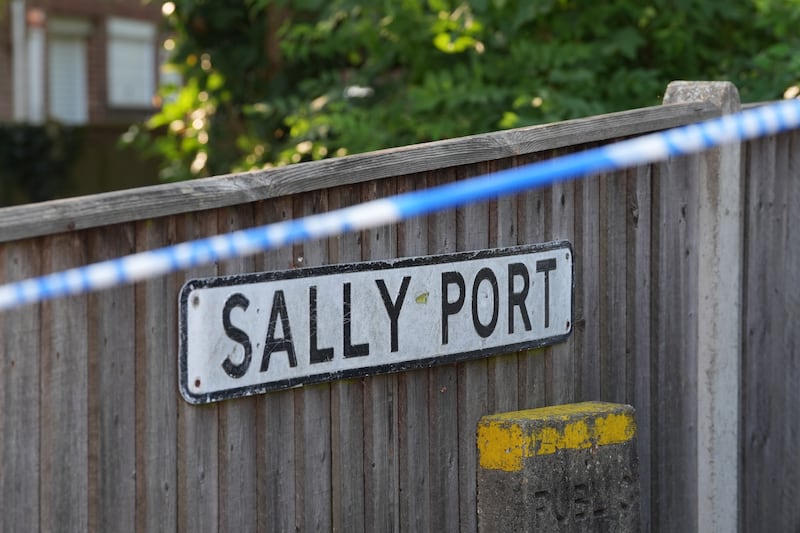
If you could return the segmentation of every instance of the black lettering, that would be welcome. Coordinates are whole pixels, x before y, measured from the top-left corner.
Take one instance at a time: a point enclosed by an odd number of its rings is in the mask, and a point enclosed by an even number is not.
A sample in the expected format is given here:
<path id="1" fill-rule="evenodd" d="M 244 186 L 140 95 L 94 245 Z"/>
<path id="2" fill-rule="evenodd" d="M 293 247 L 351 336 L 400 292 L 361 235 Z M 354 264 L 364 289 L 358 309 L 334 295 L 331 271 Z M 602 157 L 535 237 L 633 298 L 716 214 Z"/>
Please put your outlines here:
<path id="1" fill-rule="evenodd" d="M 549 272 L 556 269 L 556 259 L 554 258 L 544 260 L 540 260 L 536 262 L 536 271 L 544 273 L 545 286 L 544 289 L 544 327 L 549 328 L 550 293 Z"/>
<path id="2" fill-rule="evenodd" d="M 242 330 L 232 325 L 231 318 L 231 313 L 234 308 L 240 308 L 246 311 L 250 302 L 242 293 L 235 293 L 226 300 L 222 313 L 223 327 L 226 334 L 230 339 L 238 343 L 242 346 L 244 353 L 244 357 L 241 363 L 235 365 L 231 360 L 229 355 L 222 363 L 223 370 L 232 378 L 240 378 L 245 375 L 251 362 L 252 354 L 252 345 L 248 335 Z"/>
<path id="3" fill-rule="evenodd" d="M 310 346 L 310 363 L 313 364 L 329 361 L 333 359 L 333 347 L 323 348 L 318 348 L 317 305 L 317 286 L 311 286 L 309 289 L 309 324 Z"/>
<path id="4" fill-rule="evenodd" d="M 264 351 L 260 371 L 265 373 L 268 369 L 271 355 L 276 352 L 286 352 L 288 357 L 290 366 L 295 368 L 297 364 L 290 326 L 288 313 L 285 302 L 285 298 L 282 290 L 277 290 L 274 295 L 273 299 Z M 283 335 L 283 338 L 275 338 L 276 327 L 278 318 L 280 317 Z"/>
<path id="5" fill-rule="evenodd" d="M 497 279 L 492 270 L 487 267 L 483 267 L 476 275 L 472 289 L 472 320 L 475 331 L 483 338 L 490 336 L 495 328 L 498 320 L 499 310 L 499 291 Z M 493 297 L 491 318 L 488 324 L 481 323 L 478 314 L 478 293 L 480 285 L 483 281 L 489 281 L 492 291 Z"/>
<path id="6" fill-rule="evenodd" d="M 459 312 L 463 306 L 465 299 L 465 284 L 463 276 L 459 272 L 453 271 L 442 273 L 442 344 L 448 344 L 448 316 L 453 315 Z M 458 288 L 458 294 L 457 298 L 453 303 L 448 300 L 449 285 L 456 285 Z"/>
<path id="7" fill-rule="evenodd" d="M 391 323 L 391 352 L 398 352 L 398 319 L 406 294 L 411 278 L 410 276 L 405 276 L 402 281 L 400 289 L 396 300 L 393 302 L 390 297 L 384 279 L 379 279 L 375 280 L 381 295 L 385 307 Z"/>
<path id="8" fill-rule="evenodd" d="M 356 345 L 352 345 L 351 334 L 352 311 L 351 298 L 351 283 L 344 283 L 343 290 L 343 303 L 344 353 L 344 358 L 359 357 L 369 355 L 369 344 L 365 343 Z"/>
<path id="9" fill-rule="evenodd" d="M 508 265 L 508 293 L 509 297 L 508 304 L 508 334 L 514 334 L 514 308 L 519 307 L 524 326 L 526 331 L 530 331 L 532 327 L 525 301 L 528 295 L 530 283 L 528 270 L 524 263 L 512 263 Z M 518 277 L 522 278 L 523 286 L 519 292 L 514 291 L 515 279 Z"/>

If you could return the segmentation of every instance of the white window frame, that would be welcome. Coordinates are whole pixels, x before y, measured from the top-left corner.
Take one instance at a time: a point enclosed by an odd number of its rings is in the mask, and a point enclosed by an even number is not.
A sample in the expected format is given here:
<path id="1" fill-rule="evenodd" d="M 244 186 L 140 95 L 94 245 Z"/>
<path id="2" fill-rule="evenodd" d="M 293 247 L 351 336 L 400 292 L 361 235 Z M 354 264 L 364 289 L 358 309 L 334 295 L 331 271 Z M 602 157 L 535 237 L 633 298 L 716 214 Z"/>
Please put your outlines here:
<path id="1" fill-rule="evenodd" d="M 89 93 L 88 37 L 91 33 L 92 25 L 88 20 L 76 18 L 58 17 L 50 17 L 47 22 L 47 80 L 48 116 L 69 124 L 84 124 L 89 122 Z M 54 76 L 55 72 L 52 55 L 56 49 L 63 48 L 64 43 L 70 43 L 76 46 L 78 52 L 74 66 L 78 69 L 74 74 L 73 80 L 76 100 L 69 102 L 69 109 L 56 109 L 56 94 L 61 88 Z"/>
<path id="2" fill-rule="evenodd" d="M 154 23 L 147 21 L 115 17 L 107 19 L 107 95 L 109 107 L 133 109 L 151 109 L 153 105 L 153 97 L 156 93 L 157 62 L 156 53 L 156 27 Z M 136 73 L 122 72 L 114 65 L 119 61 L 124 61 L 127 54 L 131 52 L 131 46 L 140 48 L 134 52 L 141 67 Z M 136 89 L 131 91 L 132 86 Z"/>

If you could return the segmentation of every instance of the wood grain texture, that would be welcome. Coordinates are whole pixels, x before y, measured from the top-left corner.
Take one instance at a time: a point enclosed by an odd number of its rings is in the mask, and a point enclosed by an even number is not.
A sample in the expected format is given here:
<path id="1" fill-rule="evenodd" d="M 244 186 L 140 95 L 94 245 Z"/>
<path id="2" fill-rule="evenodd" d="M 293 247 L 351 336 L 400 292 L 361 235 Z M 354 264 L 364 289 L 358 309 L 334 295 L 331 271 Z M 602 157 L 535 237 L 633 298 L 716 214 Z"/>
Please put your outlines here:
<path id="1" fill-rule="evenodd" d="M 40 347 L 41 308 L 37 305 L 19 308 L 12 313 L 7 312 L 0 315 L 0 401 L 0 499 L 4 511 L 0 515 L 0 531 L 34 531 L 40 529 L 40 506 L 39 491 L 40 469 L 40 399 L 39 388 L 41 369 L 39 357 Z M 3 266 L 0 272 L 4 281 L 13 281 L 41 274 L 40 251 L 43 244 L 39 238 L 25 242 L 9 243 L 0 247 L 0 260 Z"/>
<path id="2" fill-rule="evenodd" d="M 489 369 L 498 358 L 493 358 L 488 360 L 482 359 L 463 362 L 458 365 L 458 449 L 459 511 L 460 531 L 465 532 L 477 531 L 477 449 L 475 438 L 477 424 L 481 417 L 490 412 L 490 387 L 494 397 L 503 397 L 502 393 L 498 393 L 507 382 L 499 383 L 489 375 Z M 497 211 L 496 201 L 472 204 L 459 208 L 456 213 L 457 246 L 459 250 L 476 250 L 489 248 L 490 243 L 490 234 L 492 227 L 492 213 Z M 516 393 L 515 383 L 508 387 L 509 392 Z M 461 179 L 466 177 L 461 171 Z M 516 226 L 515 221 L 510 226 Z M 498 402 L 492 401 L 495 406 Z"/>
<path id="3" fill-rule="evenodd" d="M 331 384 L 331 445 L 332 467 L 332 531 L 353 532 L 365 531 L 365 420 L 366 401 L 364 394 L 364 379 L 338 381 Z M 349 263 L 362 261 L 362 237 L 361 233 L 349 232 L 330 239 L 329 246 L 331 263 Z M 328 193 L 328 205 L 330 209 L 336 209 L 359 203 L 362 199 L 360 187 L 351 185 L 331 189 Z"/>
<path id="4" fill-rule="evenodd" d="M 484 413 L 588 399 L 624 401 L 636 406 L 644 531 L 693 531 L 697 518 L 696 400 L 697 274 L 697 177 L 705 165 L 695 156 L 560 185 L 371 230 L 282 249 L 79 298 L 64 299 L 0 314 L 3 352 L 0 356 L 0 467 L 1 530 L 72 530 L 475 531 L 475 422 Z M 184 403 L 177 390 L 177 293 L 186 276 L 279 269 L 381 258 L 418 256 L 523 243 L 541 243 L 564 237 L 575 246 L 575 324 L 569 341 L 546 349 L 350 381 L 311 386 L 198 408 Z M 18 279 L 74 264 L 158 247 L 188 238 L 289 219 L 403 191 L 422 189 L 496 169 L 584 149 L 588 143 L 653 127 L 653 122 L 588 133 L 592 118 L 547 130 L 565 136 L 547 141 L 536 128 L 389 151 L 289 169 L 264 174 L 231 176 L 164 187 L 166 212 L 189 213 L 110 226 L 104 223 L 147 216 L 141 202 L 158 200 L 148 192 L 125 207 L 103 206 L 77 223 L 103 226 L 1 244 L 3 279 Z M 800 522 L 797 453 L 800 425 L 792 416 L 800 397 L 800 354 L 795 324 L 800 317 L 800 176 L 800 132 L 749 142 L 745 153 L 746 208 L 740 504 L 742 530 L 791 530 Z M 107 196 L 70 201 L 89 210 Z M 183 187 L 195 187 L 179 207 L 174 197 Z M 49 204 L 41 206 L 43 225 L 51 215 Z M 384 171 L 400 176 L 371 182 Z M 429 172 L 408 173 L 429 163 Z M 434 162 L 416 162 L 427 152 Z"/>
<path id="5" fill-rule="evenodd" d="M 546 349 L 529 350 L 518 356 L 518 404 L 521 409 L 540 407 L 546 405 L 546 391 L 545 354 L 550 350 Z M 546 191 L 538 189 L 521 193 L 518 198 L 518 244 L 529 244 L 545 242 L 547 229 L 545 199 Z"/>
<path id="6" fill-rule="evenodd" d="M 652 208 L 651 166 L 644 166 L 629 170 L 628 191 L 628 203 L 630 210 L 630 222 L 628 228 L 628 307 L 630 311 L 627 327 L 629 340 L 628 345 L 632 355 L 632 368 L 628 368 L 628 379 L 635 389 L 629 403 L 635 406 L 637 427 L 637 446 L 639 458 L 640 500 L 642 523 L 642 531 L 650 531 L 652 526 L 650 509 L 652 499 L 651 468 L 652 424 L 651 411 L 652 353 L 651 328 L 653 313 L 653 297 L 651 248 Z"/>
<path id="7" fill-rule="evenodd" d="M 555 404 L 562 404 L 575 401 L 576 373 L 576 357 L 574 339 L 571 335 L 566 341 L 551 346 L 549 350 L 552 376 L 550 384 L 551 396 L 548 400 Z M 550 205 L 550 240 L 559 240 L 563 239 L 574 241 L 575 197 L 575 187 L 574 182 L 562 183 L 550 187 L 551 200 Z"/>
<path id="8" fill-rule="evenodd" d="M 257 527 L 257 515 L 259 503 L 257 499 L 257 453 L 259 445 L 257 438 L 257 398 L 252 397 L 219 403 L 219 447 L 218 451 L 219 471 L 219 531 L 255 531 Z M 253 208 L 252 204 L 218 210 L 218 232 L 228 232 L 254 226 Z M 218 275 L 226 275 L 254 272 L 255 260 L 252 256 L 226 261 L 219 264 Z"/>
<path id="9" fill-rule="evenodd" d="M 259 531 L 290 531 L 295 529 L 298 518 L 295 495 L 298 476 L 295 441 L 298 423 L 295 418 L 295 390 L 287 390 L 257 397 L 258 417 L 257 426 L 259 447 L 257 451 L 258 465 L 257 503 Z M 273 200 L 256 203 L 254 208 L 255 224 L 263 224 L 288 220 L 293 217 L 293 200 L 287 196 Z M 292 267 L 295 253 L 291 247 L 284 247 L 255 256 L 256 268 L 261 271 L 282 270 Z"/>
<path id="10" fill-rule="evenodd" d="M 600 250 L 602 245 L 601 232 L 601 216 L 600 185 L 606 176 L 592 176 L 576 182 L 575 266 L 575 300 L 573 334 L 575 344 L 581 354 L 577 366 L 576 400 L 595 401 L 601 398 L 601 362 L 604 356 L 600 338 L 603 321 L 599 319 L 601 311 L 601 302 L 600 293 L 603 287 Z"/>
<path id="11" fill-rule="evenodd" d="M 174 381 L 170 387 L 178 403 L 177 415 L 178 419 L 178 530 L 196 532 L 217 531 L 219 526 L 219 466 L 220 460 L 219 445 L 218 404 L 195 406 L 189 404 L 179 397 Z M 201 211 L 178 217 L 177 236 L 182 241 L 200 238 L 216 234 L 218 230 L 218 211 Z M 177 277 L 181 285 L 190 278 L 213 276 L 217 274 L 216 264 L 190 268 Z M 175 298 L 173 293 L 164 305 L 176 307 Z M 170 360 L 175 366 L 176 356 Z"/>
<path id="12" fill-rule="evenodd" d="M 508 354 L 503 356 L 491 358 L 487 363 L 487 371 L 489 392 L 488 401 L 489 413 L 507 412 L 516 410 L 518 406 L 518 385 L 516 377 L 518 370 L 518 354 Z M 489 247 L 498 248 L 517 245 L 518 241 L 518 209 L 516 196 L 507 196 L 496 199 L 489 203 L 489 220 L 490 224 Z M 482 172 L 494 172 L 508 166 L 497 162 L 491 162 L 480 167 Z M 477 419 L 474 427 L 477 428 Z"/>
<path id="13" fill-rule="evenodd" d="M 84 295 L 50 301 L 42 305 L 40 408 L 40 466 L 41 530 L 85 531 L 88 527 L 88 381 L 87 303 Z M 43 241 L 42 267 L 46 271 L 58 271 L 84 263 L 86 259 L 85 241 L 77 234 L 50 236 Z"/>
<path id="14" fill-rule="evenodd" d="M 458 432 L 458 417 L 453 415 L 458 411 L 458 371 L 455 363 L 431 368 L 429 372 L 428 406 L 429 410 L 429 448 L 428 452 L 431 504 L 430 502 L 431 521 L 428 527 L 432 531 L 455 531 L 459 529 Z M 456 213 L 452 209 L 434 214 L 428 217 L 428 246 L 430 255 L 455 252 L 457 244 Z M 455 178 L 452 172 L 440 173 L 436 176 L 428 175 L 429 185 L 435 184 L 452 183 Z"/>
<path id="15" fill-rule="evenodd" d="M 364 411 L 365 479 L 364 488 L 365 494 L 381 496 L 365 498 L 365 526 L 368 531 L 399 531 L 398 434 L 397 430 L 398 410 L 398 383 L 395 373 L 370 377 L 365 380 L 364 399 Z M 394 258 L 397 254 L 397 237 L 394 227 L 385 226 L 362 232 L 364 260 L 376 260 Z M 396 185 L 392 179 L 362 184 L 362 199 L 367 201 L 390 196 L 396 192 Z"/>
<path id="16" fill-rule="evenodd" d="M 136 350 L 134 286 L 128 285 L 91 294 L 88 301 L 88 373 L 89 432 L 89 529 L 93 531 L 113 530 L 122 531 L 133 531 L 136 523 L 135 492 L 136 476 L 135 378 Z M 94 229 L 87 232 L 88 261 L 94 262 L 130 254 L 135 250 L 135 228 L 133 223 Z"/>
<path id="17" fill-rule="evenodd" d="M 398 446 L 399 526 L 401 531 L 426 531 L 430 527 L 431 507 L 429 464 L 426 459 L 429 447 L 429 419 L 428 404 L 429 370 L 422 369 L 398 374 Z M 398 257 L 413 257 L 426 255 L 428 251 L 428 217 L 417 217 L 398 224 Z M 401 177 L 397 181 L 397 189 L 398 193 L 424 189 L 428 182 L 423 174 Z"/>
<path id="18" fill-rule="evenodd" d="M 746 183 L 745 276 L 743 356 L 742 444 L 741 497 L 743 529 L 761 527 L 773 530 L 792 529 L 800 518 L 796 506 L 786 507 L 788 501 L 797 495 L 798 470 L 796 465 L 798 425 L 791 413 L 796 409 L 797 389 L 790 381 L 797 376 L 797 331 L 795 318 L 798 312 L 797 272 L 797 248 L 800 241 L 796 228 L 798 191 L 796 183 L 800 174 L 797 158 L 789 155 L 798 145 L 795 133 L 793 146 L 791 135 L 764 138 L 747 143 Z"/>
<path id="19" fill-rule="evenodd" d="M 627 393 L 627 361 L 629 352 L 627 342 L 627 326 L 628 316 L 626 290 L 627 292 L 628 264 L 627 245 L 628 239 L 627 198 L 627 187 L 626 172 L 622 171 L 600 177 L 600 228 L 606 233 L 601 238 L 601 271 L 602 280 L 600 286 L 603 302 L 600 308 L 599 320 L 601 325 L 601 334 L 600 343 L 604 348 L 601 354 L 601 398 L 606 401 L 625 403 L 633 401 Z"/>
<path id="20" fill-rule="evenodd" d="M 299 427 L 295 426 L 298 473 L 296 477 L 297 486 L 296 491 L 297 497 L 296 506 L 299 531 L 328 531 L 332 529 L 332 482 L 330 445 L 331 441 L 331 384 L 325 383 L 318 385 L 307 386 L 297 389 L 295 399 L 296 417 L 301 423 Z M 329 263 L 328 240 L 318 240 L 295 246 L 295 261 L 298 266 L 319 266 Z M 328 191 L 316 191 L 312 193 L 294 196 L 294 213 L 304 216 L 328 211 Z"/>
<path id="21" fill-rule="evenodd" d="M 135 286 L 136 308 L 136 444 L 137 491 L 136 500 L 137 532 L 176 531 L 178 526 L 177 515 L 178 502 L 177 411 L 179 399 L 177 392 L 177 311 L 176 298 L 179 288 L 176 275 L 169 275 L 139 283 Z M 175 219 L 170 218 L 137 222 L 135 243 L 138 252 L 177 242 Z"/>
<path id="22" fill-rule="evenodd" d="M 697 338 L 695 321 L 697 276 L 696 261 L 696 216 L 694 199 L 698 164 L 698 158 L 677 158 L 658 166 L 658 218 L 654 218 L 658 242 L 654 245 L 657 267 L 653 281 L 657 284 L 655 345 L 653 349 L 656 360 L 654 377 L 657 399 L 653 415 L 654 432 L 652 453 L 654 502 L 652 512 L 654 529 L 685 530 L 694 529 L 697 520 L 696 449 L 697 436 L 696 411 L 697 370 L 695 358 Z"/>
<path id="23" fill-rule="evenodd" d="M 442 169 L 456 165 L 504 158 L 594 141 L 602 141 L 628 135 L 634 135 L 693 122 L 719 114 L 714 106 L 707 103 L 689 103 L 640 109 L 557 123 L 478 135 L 284 167 L 273 170 L 230 175 L 171 184 L 160 185 L 38 204 L 0 209 L 0 242 L 74 230 L 229 206 L 340 185 L 357 183 L 399 175 Z"/>

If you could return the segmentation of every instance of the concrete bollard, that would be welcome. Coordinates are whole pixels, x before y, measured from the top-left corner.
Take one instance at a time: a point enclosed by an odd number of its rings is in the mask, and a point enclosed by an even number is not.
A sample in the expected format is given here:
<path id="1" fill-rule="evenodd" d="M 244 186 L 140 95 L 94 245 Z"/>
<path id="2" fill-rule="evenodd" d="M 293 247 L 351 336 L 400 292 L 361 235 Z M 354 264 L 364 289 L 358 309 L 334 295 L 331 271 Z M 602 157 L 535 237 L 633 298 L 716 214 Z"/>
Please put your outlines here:
<path id="1" fill-rule="evenodd" d="M 478 530 L 484 532 L 551 531 L 590 531 L 631 532 L 639 530 L 639 487 L 634 410 L 631 406 L 610 403 L 586 402 L 485 416 L 479 422 L 477 431 L 478 457 Z"/>

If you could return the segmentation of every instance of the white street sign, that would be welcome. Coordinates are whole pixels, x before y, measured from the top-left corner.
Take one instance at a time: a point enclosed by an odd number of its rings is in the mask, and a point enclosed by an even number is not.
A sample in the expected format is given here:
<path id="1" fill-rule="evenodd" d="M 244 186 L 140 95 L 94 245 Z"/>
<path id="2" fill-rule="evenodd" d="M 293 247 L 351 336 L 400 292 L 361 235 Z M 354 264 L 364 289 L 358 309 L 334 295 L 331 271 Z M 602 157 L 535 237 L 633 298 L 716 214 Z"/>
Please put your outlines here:
<path id="1" fill-rule="evenodd" d="M 187 281 L 180 294 L 180 327 L 179 376 L 181 393 L 188 402 L 197 404 L 257 394 L 307 384 L 435 365 L 548 345 L 564 340 L 572 330 L 573 262 L 571 244 L 562 242 L 389 261 L 370 262 L 194 280 Z"/>

